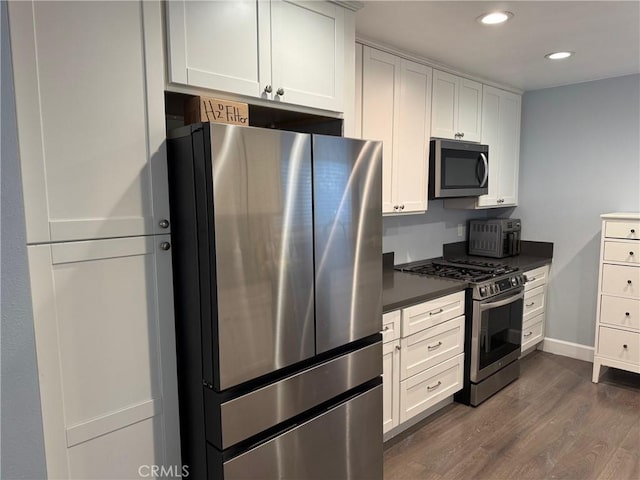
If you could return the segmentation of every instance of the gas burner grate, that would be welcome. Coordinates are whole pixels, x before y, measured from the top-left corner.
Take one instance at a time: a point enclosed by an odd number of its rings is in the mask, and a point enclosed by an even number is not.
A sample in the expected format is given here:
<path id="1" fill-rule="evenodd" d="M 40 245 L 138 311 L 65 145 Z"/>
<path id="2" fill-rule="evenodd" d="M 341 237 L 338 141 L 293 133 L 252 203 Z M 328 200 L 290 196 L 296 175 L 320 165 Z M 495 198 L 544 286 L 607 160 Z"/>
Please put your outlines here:
<path id="1" fill-rule="evenodd" d="M 506 265 L 493 262 L 462 259 L 450 259 L 448 260 L 435 260 L 431 263 L 418 265 L 412 267 L 402 268 L 402 271 L 415 274 L 448 278 L 473 283 L 483 282 L 518 270 L 518 268 L 506 266 Z"/>

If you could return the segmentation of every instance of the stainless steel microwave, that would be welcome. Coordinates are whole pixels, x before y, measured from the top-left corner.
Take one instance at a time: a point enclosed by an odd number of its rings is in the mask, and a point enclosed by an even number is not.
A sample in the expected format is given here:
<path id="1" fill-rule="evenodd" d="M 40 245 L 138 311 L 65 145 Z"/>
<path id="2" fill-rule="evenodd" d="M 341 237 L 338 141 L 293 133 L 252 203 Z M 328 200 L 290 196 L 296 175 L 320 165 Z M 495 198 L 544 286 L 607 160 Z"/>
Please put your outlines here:
<path id="1" fill-rule="evenodd" d="M 429 199 L 478 196 L 488 194 L 489 152 L 488 145 L 461 141 L 441 139 L 431 139 L 430 144 L 429 175 Z"/>

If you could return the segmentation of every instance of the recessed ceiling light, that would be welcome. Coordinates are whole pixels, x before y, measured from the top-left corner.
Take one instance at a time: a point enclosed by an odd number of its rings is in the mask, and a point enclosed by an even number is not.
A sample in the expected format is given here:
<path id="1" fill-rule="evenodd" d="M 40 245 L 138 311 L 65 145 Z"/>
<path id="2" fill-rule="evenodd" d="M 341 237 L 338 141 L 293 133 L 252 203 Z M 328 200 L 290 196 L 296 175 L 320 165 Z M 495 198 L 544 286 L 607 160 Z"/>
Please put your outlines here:
<path id="1" fill-rule="evenodd" d="M 550 53 L 545 55 L 545 58 L 553 60 L 556 60 L 565 59 L 571 56 L 572 56 L 573 52 L 565 51 L 559 51 L 561 52 L 556 52 Z"/>
<path id="2" fill-rule="evenodd" d="M 479 22 L 488 25 L 493 25 L 502 23 L 508 20 L 513 17 L 513 13 L 505 11 L 496 11 L 498 12 L 493 12 L 482 15 L 477 19 Z"/>

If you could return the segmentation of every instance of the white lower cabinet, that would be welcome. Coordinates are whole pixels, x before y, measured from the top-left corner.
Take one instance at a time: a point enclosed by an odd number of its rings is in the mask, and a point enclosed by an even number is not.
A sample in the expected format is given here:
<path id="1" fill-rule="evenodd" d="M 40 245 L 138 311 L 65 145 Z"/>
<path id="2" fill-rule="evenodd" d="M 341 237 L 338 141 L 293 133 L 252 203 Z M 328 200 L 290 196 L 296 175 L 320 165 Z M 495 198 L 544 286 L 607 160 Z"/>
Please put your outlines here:
<path id="1" fill-rule="evenodd" d="M 403 423 L 422 413 L 461 390 L 463 386 L 464 340 L 465 323 L 464 310 L 464 291 L 449 295 L 385 314 L 383 320 L 383 369 L 384 415 L 383 432 L 393 435 L 408 427 L 410 423 L 403 427 Z"/>
<path id="2" fill-rule="evenodd" d="M 523 321 L 521 344 L 521 352 L 527 354 L 531 352 L 535 346 L 544 340 L 546 311 L 547 286 L 549 273 L 549 264 L 524 272 L 527 279 L 525 286 L 524 298 Z"/>
<path id="3" fill-rule="evenodd" d="M 138 478 L 140 465 L 180 465 L 180 459 L 171 261 L 169 235 L 163 235 L 28 246 L 35 333 L 48 478 L 82 479 L 99 478 Z"/>

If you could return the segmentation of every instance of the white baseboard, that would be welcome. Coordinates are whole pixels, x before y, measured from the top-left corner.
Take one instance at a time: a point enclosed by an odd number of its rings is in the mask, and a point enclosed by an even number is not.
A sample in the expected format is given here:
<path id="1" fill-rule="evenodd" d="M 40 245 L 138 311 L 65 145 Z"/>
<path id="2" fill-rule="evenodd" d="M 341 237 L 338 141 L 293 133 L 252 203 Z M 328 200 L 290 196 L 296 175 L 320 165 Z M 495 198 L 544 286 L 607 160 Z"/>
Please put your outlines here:
<path id="1" fill-rule="evenodd" d="M 547 337 L 545 337 L 540 349 L 546 352 L 589 362 L 593 362 L 594 354 L 594 347 L 560 340 Z"/>

